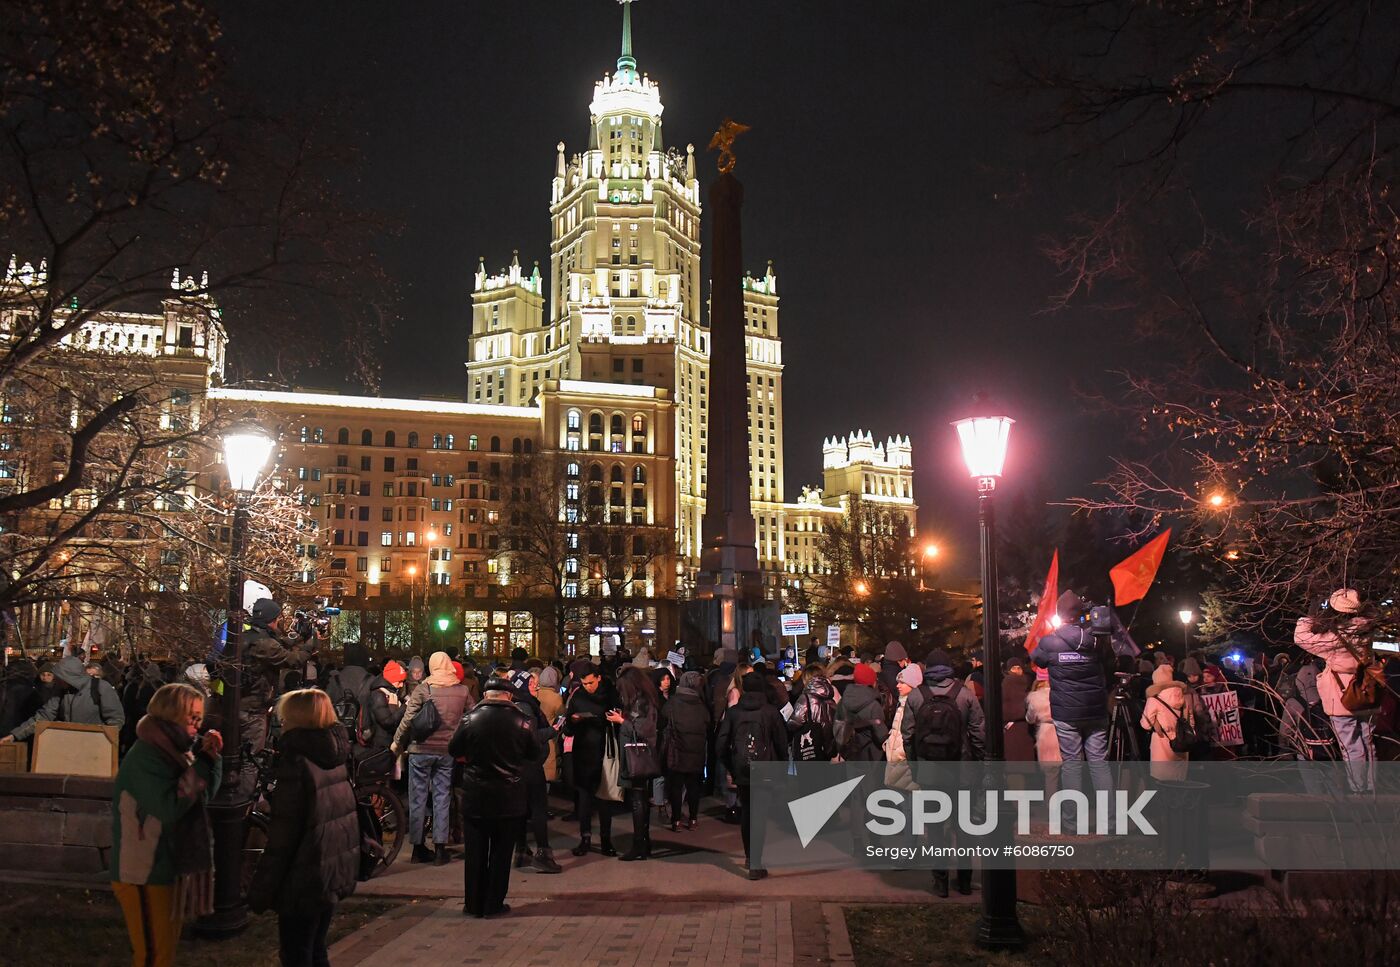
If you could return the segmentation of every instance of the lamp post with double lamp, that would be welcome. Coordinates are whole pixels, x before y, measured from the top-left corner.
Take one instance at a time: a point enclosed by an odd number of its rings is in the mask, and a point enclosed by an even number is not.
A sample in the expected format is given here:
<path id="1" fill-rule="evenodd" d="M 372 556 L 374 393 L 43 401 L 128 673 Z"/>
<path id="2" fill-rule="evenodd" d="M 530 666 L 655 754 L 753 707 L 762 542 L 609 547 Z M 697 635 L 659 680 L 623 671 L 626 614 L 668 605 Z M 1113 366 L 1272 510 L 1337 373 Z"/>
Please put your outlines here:
<path id="1" fill-rule="evenodd" d="M 200 936 L 223 939 L 243 931 L 250 915 L 242 891 L 242 866 L 244 846 L 244 828 L 251 801 L 250 791 L 242 784 L 242 740 L 239 718 L 242 678 L 242 569 L 251 496 L 273 450 L 274 440 L 263 428 L 250 421 L 234 425 L 223 437 L 224 461 L 235 500 L 228 564 L 227 608 L 225 651 L 226 668 L 222 708 L 222 785 L 208 806 L 214 843 L 215 875 L 213 912 L 199 919 L 194 927 Z"/>
<path id="2" fill-rule="evenodd" d="M 1183 661 L 1188 655 L 1189 651 L 1190 627 L 1194 619 L 1193 611 L 1188 609 L 1183 609 L 1178 612 L 1178 616 L 1183 626 Z"/>
<path id="3" fill-rule="evenodd" d="M 985 654 L 984 711 L 986 722 L 984 754 L 987 761 L 997 762 L 1003 759 L 1003 713 L 1001 697 L 1001 663 L 994 510 L 993 498 L 997 479 L 1002 475 L 1013 420 L 999 413 L 984 397 L 978 397 L 976 415 L 954 422 L 969 473 L 978 483 L 978 512 L 981 560 L 981 584 L 983 600 L 983 638 Z M 1009 949 L 1023 947 L 1026 938 L 1017 916 L 1016 870 L 984 870 L 982 874 L 983 912 L 976 931 L 977 944 L 987 949 Z"/>

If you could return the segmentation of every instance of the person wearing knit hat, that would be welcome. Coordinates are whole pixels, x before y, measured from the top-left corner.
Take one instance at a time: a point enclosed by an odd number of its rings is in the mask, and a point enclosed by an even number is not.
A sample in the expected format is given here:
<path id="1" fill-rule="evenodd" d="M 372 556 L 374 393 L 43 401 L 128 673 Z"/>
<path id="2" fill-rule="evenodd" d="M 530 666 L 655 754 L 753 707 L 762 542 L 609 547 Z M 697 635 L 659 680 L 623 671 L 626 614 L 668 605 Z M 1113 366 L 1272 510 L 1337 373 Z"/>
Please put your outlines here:
<path id="1" fill-rule="evenodd" d="M 1160 780 L 1179 781 L 1186 779 L 1188 752 L 1178 752 L 1172 749 L 1172 742 L 1183 725 L 1195 734 L 1198 728 L 1194 703 L 1187 696 L 1192 692 L 1184 683 L 1175 679 L 1169 666 L 1161 664 L 1152 674 L 1152 684 L 1148 687 L 1140 725 L 1151 733 L 1150 754 L 1152 778 Z"/>
<path id="2" fill-rule="evenodd" d="M 874 687 L 877 680 L 877 674 L 875 668 L 872 664 L 863 662 L 855 667 L 853 674 L 853 679 L 856 684 L 868 687 Z"/>
<path id="3" fill-rule="evenodd" d="M 1343 696 L 1357 674 L 1365 674 L 1363 667 L 1370 659 L 1369 633 L 1373 621 L 1357 590 L 1343 587 L 1329 596 L 1328 607 L 1315 616 L 1299 618 L 1295 627 L 1294 644 L 1325 661 L 1325 667 L 1317 678 L 1319 698 L 1336 738 L 1343 758 L 1347 764 L 1348 789 L 1353 793 L 1368 792 L 1374 788 L 1374 749 L 1372 743 L 1372 723 L 1368 714 L 1359 715 L 1343 703 Z"/>
<path id="4" fill-rule="evenodd" d="M 1197 687 L 1203 684 L 1203 674 L 1199 663 L 1193 658 L 1189 657 L 1182 660 L 1179 664 L 1177 670 L 1182 681 L 1193 687 Z"/>
<path id="5" fill-rule="evenodd" d="M 887 763 L 885 771 L 885 784 L 892 788 L 912 790 L 915 786 L 907 761 L 907 754 L 903 744 L 902 725 L 907 709 L 908 696 L 923 685 L 923 671 L 918 665 L 908 664 L 897 674 L 896 683 L 898 701 L 889 731 L 884 743 L 884 752 Z"/>
<path id="6" fill-rule="evenodd" d="M 390 745 L 404 714 L 405 706 L 401 689 L 408 673 L 399 662 L 391 660 L 386 663 L 378 676 L 370 680 L 366 694 L 363 718 L 368 728 L 368 746 L 372 749 L 387 749 Z M 373 758 L 366 757 L 365 762 L 373 767 L 381 769 L 387 777 L 393 760 L 381 755 Z"/>

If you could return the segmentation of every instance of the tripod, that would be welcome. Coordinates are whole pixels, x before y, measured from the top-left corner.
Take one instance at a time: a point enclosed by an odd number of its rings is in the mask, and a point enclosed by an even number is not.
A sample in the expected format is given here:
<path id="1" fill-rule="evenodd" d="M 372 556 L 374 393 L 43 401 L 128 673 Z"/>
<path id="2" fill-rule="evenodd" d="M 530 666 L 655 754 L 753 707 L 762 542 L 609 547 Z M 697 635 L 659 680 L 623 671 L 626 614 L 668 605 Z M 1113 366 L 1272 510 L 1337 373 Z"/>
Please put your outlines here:
<path id="1" fill-rule="evenodd" d="M 1117 672 L 1115 685 L 1110 695 L 1110 718 L 1108 730 L 1108 760 L 1116 762 L 1137 761 L 1142 759 L 1138 738 L 1132 700 L 1125 683 L 1131 676 Z"/>

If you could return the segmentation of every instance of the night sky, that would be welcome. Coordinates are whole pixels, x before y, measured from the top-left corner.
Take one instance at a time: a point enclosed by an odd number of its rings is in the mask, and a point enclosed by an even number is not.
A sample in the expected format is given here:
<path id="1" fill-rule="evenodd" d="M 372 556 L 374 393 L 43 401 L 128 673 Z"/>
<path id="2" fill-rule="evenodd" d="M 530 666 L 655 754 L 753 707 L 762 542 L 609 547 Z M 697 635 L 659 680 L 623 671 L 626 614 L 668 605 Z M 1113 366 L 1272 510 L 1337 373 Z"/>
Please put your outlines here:
<path id="1" fill-rule="evenodd" d="M 778 273 L 785 360 L 786 482 L 790 500 L 805 482 L 819 483 L 822 436 L 864 427 L 878 438 L 905 432 L 913 441 L 921 526 L 948 547 L 951 573 L 975 571 L 974 500 L 948 421 L 965 414 L 973 393 L 987 390 L 1017 419 L 1005 491 L 1039 476 L 1052 498 L 1085 490 L 1114 448 L 1089 422 L 1071 384 L 1098 382 L 1117 360 L 1107 321 L 1045 310 L 1057 279 L 1040 246 L 1078 207 L 1097 201 L 1102 182 L 1093 169 L 1063 165 L 1063 146 L 1040 134 L 1024 98 L 1005 89 L 1009 60 L 1031 30 L 1020 9 L 977 0 L 849 2 L 818 0 L 642 0 L 633 8 L 637 66 L 661 84 L 667 144 L 697 143 L 703 184 L 715 169 L 703 150 L 718 121 L 730 115 L 754 127 L 739 141 L 737 173 L 746 185 L 744 260 L 755 274 L 772 258 Z M 398 284 L 401 314 L 384 367 L 383 395 L 462 394 L 471 278 L 479 254 L 495 272 L 518 250 L 548 268 L 548 201 L 557 141 L 571 154 L 585 147 L 592 84 L 614 66 L 620 39 L 620 7 L 612 0 L 512 0 L 508 2 L 298 3 L 243 0 L 225 12 L 229 57 L 238 78 L 280 104 L 334 103 L 349 111 L 366 163 L 351 191 L 403 227 L 382 242 L 382 263 Z"/>

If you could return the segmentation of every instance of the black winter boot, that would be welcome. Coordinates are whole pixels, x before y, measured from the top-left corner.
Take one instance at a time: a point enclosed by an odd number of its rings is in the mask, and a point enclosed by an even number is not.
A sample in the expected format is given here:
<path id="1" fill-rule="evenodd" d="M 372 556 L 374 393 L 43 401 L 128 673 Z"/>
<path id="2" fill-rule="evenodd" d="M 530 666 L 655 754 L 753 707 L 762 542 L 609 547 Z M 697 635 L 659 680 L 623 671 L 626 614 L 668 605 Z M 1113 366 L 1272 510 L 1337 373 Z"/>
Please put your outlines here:
<path id="1" fill-rule="evenodd" d="M 414 844 L 413 847 L 410 862 L 415 864 L 432 862 L 434 859 L 434 854 L 423 844 Z"/>
<path id="2" fill-rule="evenodd" d="M 572 855 L 578 857 L 584 856 L 590 851 L 591 845 L 591 841 L 590 836 L 585 834 L 581 838 L 579 844 L 571 850 Z"/>
<path id="3" fill-rule="evenodd" d="M 545 874 L 555 874 L 562 873 L 562 869 L 554 860 L 551 849 L 545 848 L 540 848 L 535 853 L 533 861 L 533 870 L 538 873 Z"/>
<path id="4" fill-rule="evenodd" d="M 600 854 L 606 857 L 617 857 L 618 853 L 612 843 L 610 836 L 602 836 L 600 839 Z"/>
<path id="5" fill-rule="evenodd" d="M 949 874 L 945 871 L 934 871 L 932 875 L 933 889 L 934 895 L 943 898 L 949 897 Z"/>
<path id="6" fill-rule="evenodd" d="M 447 865 L 450 861 L 450 855 L 446 846 L 439 845 L 435 847 L 435 853 L 433 861 L 435 866 L 442 866 Z"/>

